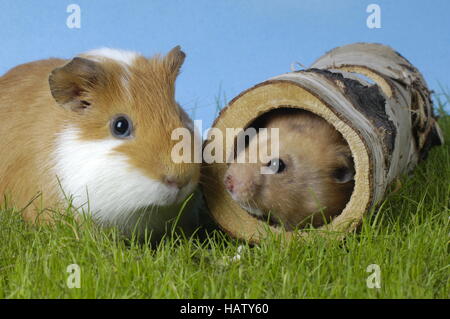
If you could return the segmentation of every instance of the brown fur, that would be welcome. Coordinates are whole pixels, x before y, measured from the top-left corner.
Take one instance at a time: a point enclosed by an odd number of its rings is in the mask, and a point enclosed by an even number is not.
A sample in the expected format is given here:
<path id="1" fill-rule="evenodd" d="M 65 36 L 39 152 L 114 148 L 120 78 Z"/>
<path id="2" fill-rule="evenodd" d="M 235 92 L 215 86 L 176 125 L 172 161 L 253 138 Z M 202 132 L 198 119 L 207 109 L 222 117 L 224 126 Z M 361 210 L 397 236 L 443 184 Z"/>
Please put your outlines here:
<path id="1" fill-rule="evenodd" d="M 199 164 L 177 164 L 172 162 L 170 155 L 172 147 L 176 142 L 171 140 L 171 133 L 174 128 L 184 127 L 182 111 L 177 104 L 174 97 L 174 83 L 184 59 L 184 53 L 177 47 L 165 57 L 158 56 L 151 59 L 140 57 L 126 71 L 123 66 L 112 60 L 96 62 L 84 69 L 75 62 L 67 68 L 69 61 L 58 59 L 43 60 L 17 66 L 0 78 L 0 148 L 1 152 L 0 171 L 0 205 L 4 200 L 4 194 L 11 199 L 13 205 L 20 209 L 24 208 L 36 194 L 42 192 L 42 197 L 31 205 L 32 209 L 25 209 L 24 217 L 29 220 L 34 220 L 39 209 L 58 206 L 61 198 L 56 177 L 52 173 L 52 155 L 55 145 L 55 138 L 64 126 L 72 125 L 81 130 L 82 139 L 92 141 L 106 138 L 110 136 L 109 122 L 115 114 L 127 114 L 134 122 L 134 137 L 119 147 L 115 151 L 124 153 L 129 157 L 131 165 L 137 168 L 148 177 L 164 182 L 165 176 L 174 176 L 178 184 L 183 185 L 190 180 L 197 181 L 199 176 Z M 67 89 L 75 82 L 76 90 Z M 128 89 L 123 85 L 124 81 L 128 82 Z M 49 86 L 49 75 L 52 89 Z"/>
<path id="2" fill-rule="evenodd" d="M 344 183 L 339 181 L 335 177 L 336 169 L 345 167 L 353 172 L 353 164 L 349 147 L 340 134 L 329 124 L 321 118 L 306 111 L 277 111 L 267 114 L 260 127 L 279 128 L 279 138 L 280 142 L 279 155 L 286 165 L 286 169 L 278 174 L 261 174 L 259 169 L 267 163 L 234 163 L 230 165 L 225 176 L 225 184 L 232 184 L 234 196 L 240 204 L 258 209 L 267 216 L 270 212 L 273 221 L 283 224 L 288 231 L 311 222 L 314 227 L 321 225 L 342 211 L 349 199 L 353 188 L 353 180 Z M 252 139 L 246 151 L 257 146 L 256 139 Z"/>

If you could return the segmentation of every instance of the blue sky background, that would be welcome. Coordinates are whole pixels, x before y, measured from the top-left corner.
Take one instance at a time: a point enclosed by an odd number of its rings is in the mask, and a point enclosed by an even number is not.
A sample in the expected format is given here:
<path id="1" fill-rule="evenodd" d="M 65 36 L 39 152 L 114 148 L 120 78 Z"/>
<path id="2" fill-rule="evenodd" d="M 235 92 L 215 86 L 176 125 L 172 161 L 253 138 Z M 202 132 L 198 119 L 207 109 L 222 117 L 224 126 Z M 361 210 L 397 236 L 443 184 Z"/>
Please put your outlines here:
<path id="1" fill-rule="evenodd" d="M 190 114 L 195 107 L 194 118 L 204 120 L 204 128 L 212 123 L 216 112 L 215 101 L 221 92 L 226 94 L 228 101 L 243 90 L 268 78 L 289 71 L 292 62 L 298 61 L 307 66 L 327 51 L 337 46 L 359 41 L 384 43 L 392 46 L 406 57 L 421 70 L 432 89 L 439 90 L 439 83 L 446 87 L 450 84 L 448 77 L 450 69 L 450 1 L 446 0 L 344 0 L 257 0 L 225 1 L 191 0 L 187 1 L 163 0 L 146 1 L 140 0 L 42 0 L 38 1 L 12 0 L 1 0 L 0 5 L 0 70 L 2 74 L 15 65 L 43 58 L 56 57 L 70 58 L 78 53 L 103 46 L 134 50 L 149 56 L 159 52 L 165 53 L 179 43 L 188 56 L 177 84 L 177 99 Z M 366 25 L 367 16 L 366 7 L 372 3 L 380 5 L 382 29 L 369 29 Z M 65 8 L 73 2 L 81 7 L 81 29 L 70 29 L 65 25 L 68 14 Z"/>

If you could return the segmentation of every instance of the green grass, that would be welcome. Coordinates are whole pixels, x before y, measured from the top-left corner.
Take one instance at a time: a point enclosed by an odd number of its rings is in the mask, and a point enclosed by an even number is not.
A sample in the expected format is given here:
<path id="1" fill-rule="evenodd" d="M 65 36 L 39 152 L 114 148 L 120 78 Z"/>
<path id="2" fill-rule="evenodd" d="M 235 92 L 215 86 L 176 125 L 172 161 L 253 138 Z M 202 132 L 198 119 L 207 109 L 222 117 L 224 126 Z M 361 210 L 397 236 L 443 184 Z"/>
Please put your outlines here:
<path id="1" fill-rule="evenodd" d="M 448 145 L 433 149 L 427 161 L 421 163 L 410 177 L 403 177 L 403 187 L 386 199 L 378 213 L 365 218 L 360 232 L 349 234 L 344 242 L 331 241 L 323 238 L 316 238 L 310 242 L 282 243 L 273 237 L 254 247 L 244 246 L 239 261 L 231 261 L 241 243 L 215 231 L 205 243 L 195 239 L 169 239 L 153 250 L 147 245 L 123 241 L 114 229 L 100 229 L 88 220 L 81 226 L 70 217 L 64 217 L 53 226 L 31 226 L 23 222 L 18 214 L 6 209 L 0 212 L 0 298 L 450 298 L 449 242 L 450 149 Z M 381 270 L 381 289 L 368 289 L 366 281 L 370 273 L 365 271 L 370 264 L 378 264 Z M 66 282 L 68 277 L 67 266 L 76 263 L 81 268 L 81 288 L 68 288 Z M 440 124 L 446 135 L 446 140 L 450 142 L 450 117 L 440 119 Z"/>

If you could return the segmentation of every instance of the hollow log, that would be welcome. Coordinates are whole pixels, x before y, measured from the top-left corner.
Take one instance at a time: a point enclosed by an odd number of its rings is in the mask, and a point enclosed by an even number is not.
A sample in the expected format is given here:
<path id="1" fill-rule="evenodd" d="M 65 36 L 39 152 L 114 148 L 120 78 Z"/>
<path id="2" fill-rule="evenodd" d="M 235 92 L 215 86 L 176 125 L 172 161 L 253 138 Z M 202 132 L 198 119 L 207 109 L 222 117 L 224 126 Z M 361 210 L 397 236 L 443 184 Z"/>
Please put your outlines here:
<path id="1" fill-rule="evenodd" d="M 239 94 L 221 112 L 212 126 L 225 133 L 226 128 L 246 128 L 258 117 L 272 110 L 285 107 L 304 109 L 322 117 L 341 133 L 350 146 L 355 166 L 355 186 L 351 197 L 344 210 L 329 223 L 319 228 L 325 232 L 344 234 L 354 230 L 360 223 L 364 215 L 379 203 L 385 197 L 390 185 L 401 175 L 413 169 L 419 161 L 425 159 L 430 147 L 443 144 L 443 137 L 433 113 L 433 105 L 428 87 L 420 72 L 406 59 L 389 47 L 381 44 L 357 43 L 333 49 L 317 60 L 308 69 L 279 75 L 261 83 Z M 268 224 L 252 216 L 237 204 L 226 191 L 222 179 L 227 168 L 227 163 L 204 164 L 202 171 L 202 185 L 206 203 L 213 217 L 222 229 L 234 237 L 256 243 L 267 236 L 268 232 L 283 234 L 289 238 L 300 236 L 309 236 L 310 232 L 300 231 L 288 232 Z M 231 145 L 222 144 L 224 155 Z M 211 142 L 206 140 L 204 146 Z"/>

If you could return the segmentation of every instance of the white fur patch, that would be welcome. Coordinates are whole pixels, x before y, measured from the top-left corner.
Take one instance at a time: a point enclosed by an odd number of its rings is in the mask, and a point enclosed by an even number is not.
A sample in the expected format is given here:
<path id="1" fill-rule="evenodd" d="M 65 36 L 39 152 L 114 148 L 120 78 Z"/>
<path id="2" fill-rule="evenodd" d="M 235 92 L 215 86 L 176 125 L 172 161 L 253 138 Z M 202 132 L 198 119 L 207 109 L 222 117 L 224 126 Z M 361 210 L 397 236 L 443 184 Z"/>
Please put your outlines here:
<path id="1" fill-rule="evenodd" d="M 98 141 L 84 141 L 79 139 L 79 130 L 70 127 L 59 133 L 55 154 L 55 173 L 59 179 L 63 190 L 67 197 L 73 196 L 73 203 L 75 207 L 82 207 L 85 211 L 89 210 L 92 214 L 102 222 L 117 224 L 128 220 L 133 213 L 144 210 L 152 210 L 156 207 L 173 205 L 177 207 L 187 195 L 192 192 L 195 186 L 191 183 L 180 191 L 163 183 L 144 176 L 141 172 L 128 164 L 126 156 L 114 152 L 114 149 L 126 141 L 110 138 Z"/>
<path id="2" fill-rule="evenodd" d="M 132 51 L 121 50 L 117 49 L 107 48 L 101 48 L 92 50 L 82 54 L 80 56 L 87 58 L 90 60 L 100 63 L 106 59 L 110 59 L 122 65 L 124 71 L 122 74 L 122 87 L 125 93 L 131 100 L 131 94 L 129 90 L 129 82 L 130 72 L 128 67 L 132 65 L 135 59 L 140 56 L 140 54 Z"/>
<path id="3" fill-rule="evenodd" d="M 101 58 L 106 58 L 111 59 L 129 66 L 133 65 L 134 60 L 141 55 L 135 52 L 109 48 L 100 48 L 98 49 L 92 50 L 83 54 L 83 55 L 88 56 L 101 63 Z"/>

